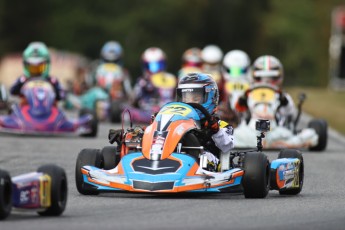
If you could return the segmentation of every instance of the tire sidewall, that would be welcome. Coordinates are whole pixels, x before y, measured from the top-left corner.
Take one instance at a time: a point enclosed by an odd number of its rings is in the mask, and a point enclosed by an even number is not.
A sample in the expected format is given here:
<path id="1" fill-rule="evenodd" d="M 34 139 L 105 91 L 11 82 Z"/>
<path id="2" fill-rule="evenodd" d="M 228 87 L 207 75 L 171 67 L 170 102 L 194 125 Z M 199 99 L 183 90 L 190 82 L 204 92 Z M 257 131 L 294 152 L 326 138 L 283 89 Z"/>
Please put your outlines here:
<path id="1" fill-rule="evenodd" d="M 8 172 L 3 170 L 0 170 L 0 220 L 7 218 L 11 212 L 12 208 L 12 185 L 11 178 Z"/>

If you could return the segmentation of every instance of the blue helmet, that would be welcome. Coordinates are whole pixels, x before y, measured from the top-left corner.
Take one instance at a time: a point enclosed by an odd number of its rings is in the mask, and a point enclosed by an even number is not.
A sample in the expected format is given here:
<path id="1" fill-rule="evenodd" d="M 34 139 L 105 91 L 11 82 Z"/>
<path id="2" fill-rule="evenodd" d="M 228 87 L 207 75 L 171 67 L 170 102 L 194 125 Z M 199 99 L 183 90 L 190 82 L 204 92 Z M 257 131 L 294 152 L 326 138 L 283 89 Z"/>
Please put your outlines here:
<path id="1" fill-rule="evenodd" d="M 181 78 L 176 89 L 177 101 L 187 103 L 198 103 L 202 105 L 210 114 L 214 113 L 219 101 L 219 93 L 218 89 L 217 84 L 214 80 L 209 74 L 199 73 L 190 73 L 185 76 Z M 201 116 L 202 119 L 205 116 L 201 115 Z"/>
<path id="2" fill-rule="evenodd" d="M 122 47 L 119 42 L 115 41 L 107 41 L 103 46 L 100 53 L 101 59 L 105 62 L 110 62 L 120 64 L 123 55 L 123 51 Z"/>

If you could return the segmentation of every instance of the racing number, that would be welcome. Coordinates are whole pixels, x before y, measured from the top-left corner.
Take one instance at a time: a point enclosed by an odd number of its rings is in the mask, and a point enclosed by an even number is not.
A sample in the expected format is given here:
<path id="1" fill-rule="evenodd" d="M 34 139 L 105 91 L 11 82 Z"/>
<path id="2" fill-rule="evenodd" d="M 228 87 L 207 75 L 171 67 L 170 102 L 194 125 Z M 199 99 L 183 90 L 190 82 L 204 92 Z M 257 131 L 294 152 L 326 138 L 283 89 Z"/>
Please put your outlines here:
<path id="1" fill-rule="evenodd" d="M 191 110 L 189 108 L 181 106 L 168 106 L 164 108 L 160 113 L 161 114 L 177 114 L 182 116 L 186 116 Z"/>

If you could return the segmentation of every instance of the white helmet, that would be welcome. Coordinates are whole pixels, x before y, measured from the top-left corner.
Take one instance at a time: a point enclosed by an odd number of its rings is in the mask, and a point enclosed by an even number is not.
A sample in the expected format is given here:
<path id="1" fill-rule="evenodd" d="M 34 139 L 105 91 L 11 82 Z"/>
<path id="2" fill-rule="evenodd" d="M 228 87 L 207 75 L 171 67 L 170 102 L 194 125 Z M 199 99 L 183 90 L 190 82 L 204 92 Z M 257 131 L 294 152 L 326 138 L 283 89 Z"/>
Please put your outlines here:
<path id="1" fill-rule="evenodd" d="M 201 54 L 202 59 L 205 63 L 212 64 L 217 64 L 221 62 L 223 57 L 223 53 L 221 49 L 218 46 L 214 45 L 208 45 L 202 49 Z"/>
<path id="2" fill-rule="evenodd" d="M 163 71 L 167 70 L 166 69 L 166 56 L 163 50 L 159 48 L 155 47 L 151 47 L 147 49 L 146 49 L 142 55 L 142 62 L 144 70 L 152 74 L 155 73 Z"/>
<path id="3" fill-rule="evenodd" d="M 266 83 L 281 87 L 283 82 L 284 76 L 284 72 L 283 67 L 281 63 L 276 57 L 269 55 L 259 56 L 254 62 L 253 67 L 253 79 L 254 83 Z"/>
<path id="4" fill-rule="evenodd" d="M 224 57 L 223 62 L 224 71 L 226 72 L 226 76 L 228 76 L 232 78 L 235 78 L 241 76 L 247 76 L 250 69 L 250 59 L 247 53 L 241 50 L 232 50 L 227 53 Z"/>

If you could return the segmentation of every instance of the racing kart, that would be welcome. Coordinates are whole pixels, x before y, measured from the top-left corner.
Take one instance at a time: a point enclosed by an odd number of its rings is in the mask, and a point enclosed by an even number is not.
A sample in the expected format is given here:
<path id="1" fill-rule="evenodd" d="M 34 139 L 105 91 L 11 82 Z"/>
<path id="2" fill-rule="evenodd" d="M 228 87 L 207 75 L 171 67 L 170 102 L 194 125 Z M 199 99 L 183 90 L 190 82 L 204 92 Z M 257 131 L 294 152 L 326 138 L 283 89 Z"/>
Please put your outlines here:
<path id="1" fill-rule="evenodd" d="M 219 107 L 218 108 L 218 113 L 220 116 L 221 120 L 225 121 L 232 125 L 233 127 L 237 127 L 242 119 L 247 119 L 248 115 L 248 113 L 244 112 L 240 112 L 236 110 L 236 104 L 238 100 L 250 86 L 248 81 L 241 79 L 237 79 L 239 80 L 233 81 L 227 80 L 225 84 L 225 89 L 226 97 L 224 101 L 220 103 Z"/>
<path id="2" fill-rule="evenodd" d="M 65 107 L 68 108 L 79 108 L 84 110 L 95 111 L 98 121 L 104 121 L 109 120 L 114 123 L 120 121 L 121 111 L 122 104 L 126 103 L 128 98 L 126 98 L 124 87 L 126 88 L 130 88 L 130 84 L 122 67 L 116 64 L 112 63 L 104 63 L 97 67 L 96 73 L 97 83 L 98 85 L 93 87 L 86 91 L 83 95 L 79 96 L 69 93 L 67 96 Z"/>
<path id="3" fill-rule="evenodd" d="M 152 193 L 170 193 L 189 192 L 210 193 L 242 191 L 246 198 L 265 198 L 270 189 L 279 190 L 280 194 L 288 194 L 295 195 L 301 192 L 303 186 L 304 172 L 304 162 L 301 152 L 297 150 L 282 150 L 278 158 L 270 163 L 268 158 L 262 151 L 262 144 L 263 132 L 256 138 L 258 145 L 256 149 L 221 153 L 220 158 L 221 167 L 220 171 L 212 172 L 207 170 L 207 160 L 203 153 L 205 141 L 199 141 L 205 137 L 204 130 L 200 129 L 200 111 L 210 121 L 210 115 L 200 104 L 190 103 L 171 102 L 163 106 L 156 116 L 152 124 L 144 130 L 138 127 L 133 128 L 131 124 L 127 131 L 124 128 L 115 132 L 117 146 L 107 146 L 101 149 L 82 149 L 77 158 L 75 172 L 77 190 L 84 195 L 96 195 L 102 192 L 118 192 L 122 191 Z M 268 121 L 258 121 L 258 130 L 267 131 Z"/>
<path id="4" fill-rule="evenodd" d="M 259 84 L 252 87 L 247 93 L 247 103 L 250 114 L 250 118 L 247 120 L 242 120 L 239 126 L 234 129 L 234 136 L 236 140 L 236 147 L 241 148 L 250 148 L 256 146 L 255 137 L 255 124 L 257 119 L 266 119 L 270 121 L 271 129 L 267 135 L 263 144 L 266 149 L 292 148 L 295 149 L 308 149 L 312 151 L 322 151 L 326 149 L 328 139 L 327 130 L 328 126 L 326 121 L 322 119 L 313 119 L 309 122 L 307 127 L 298 130 L 297 128 L 301 113 L 301 107 L 306 95 L 301 95 L 299 104 L 298 105 L 298 113 L 295 120 L 291 118 L 285 118 L 279 117 L 278 111 L 281 107 L 280 102 L 280 93 L 278 89 L 270 85 L 264 84 Z"/>
<path id="5" fill-rule="evenodd" d="M 132 119 L 134 122 L 144 124 L 149 124 L 152 118 L 152 114 L 154 114 L 158 112 L 162 105 L 173 100 L 177 82 L 175 76 L 171 74 L 163 72 L 159 72 L 150 76 L 150 82 L 152 89 L 153 93 L 149 95 L 143 95 L 143 98 L 138 98 L 138 100 L 132 104 L 122 104 L 120 110 L 115 112 L 114 109 L 112 114 L 116 114 L 117 118 L 116 117 L 116 122 L 121 122 L 121 115 L 123 111 L 130 110 Z"/>
<path id="6" fill-rule="evenodd" d="M 65 209 L 67 201 L 67 194 L 68 190 L 67 179 L 64 169 L 53 164 L 49 164 L 41 166 L 37 170 L 37 172 L 33 172 L 20 175 L 11 178 L 8 172 L 0 169 L 0 220 L 7 218 L 10 214 L 13 208 L 20 211 L 28 210 L 35 211 L 42 216 L 58 216 L 62 214 Z"/>
<path id="7" fill-rule="evenodd" d="M 55 101 L 56 94 L 51 84 L 45 81 L 38 79 L 33 79 L 26 82 L 21 89 L 21 93 L 24 97 L 21 103 L 12 105 L 9 115 L 0 116 L 0 133 L 32 134 L 30 135 L 53 135 L 70 134 L 93 137 L 97 135 L 98 126 L 98 122 L 94 114 L 88 111 L 81 111 L 79 119 L 67 119 L 63 111 L 58 108 Z"/>

